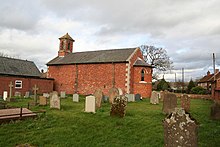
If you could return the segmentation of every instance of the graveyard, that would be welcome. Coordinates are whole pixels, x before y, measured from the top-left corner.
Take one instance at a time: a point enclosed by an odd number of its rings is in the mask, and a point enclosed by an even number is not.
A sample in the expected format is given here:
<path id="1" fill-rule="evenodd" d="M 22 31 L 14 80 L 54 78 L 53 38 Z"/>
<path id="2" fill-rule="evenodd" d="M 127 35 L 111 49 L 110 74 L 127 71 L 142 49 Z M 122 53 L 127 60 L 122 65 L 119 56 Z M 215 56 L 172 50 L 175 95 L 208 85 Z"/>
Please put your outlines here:
<path id="1" fill-rule="evenodd" d="M 110 117 L 111 105 L 109 102 L 102 102 L 95 111 L 95 113 L 91 112 L 85 113 L 85 107 L 86 97 L 81 95 L 79 96 L 79 100 L 73 100 L 73 95 L 69 95 L 65 98 L 61 98 L 59 108 L 60 109 L 50 108 L 50 105 L 32 105 L 28 107 L 32 111 L 46 111 L 46 113 L 40 113 L 34 118 L 29 118 L 25 120 L 17 120 L 1 124 L 0 129 L 0 146 L 14 146 L 24 144 L 28 144 L 34 146 L 133 146 L 156 146 L 154 147 L 164 146 L 164 137 L 163 120 L 168 116 L 162 112 L 163 105 L 162 101 L 157 104 L 151 104 L 150 99 L 145 99 L 133 102 L 128 102 L 126 108 L 125 116 L 123 118 L 119 117 Z M 202 147 L 211 146 L 218 146 L 220 139 L 220 121 L 210 119 L 210 108 L 213 103 L 211 100 L 199 99 L 191 99 L 189 111 L 191 115 L 198 123 L 198 146 Z M 7 102 L 7 107 L 21 107 L 26 108 L 29 102 L 33 101 L 33 98 L 16 98 L 16 101 Z M 177 107 L 181 107 L 181 101 L 178 97 L 177 103 Z"/>

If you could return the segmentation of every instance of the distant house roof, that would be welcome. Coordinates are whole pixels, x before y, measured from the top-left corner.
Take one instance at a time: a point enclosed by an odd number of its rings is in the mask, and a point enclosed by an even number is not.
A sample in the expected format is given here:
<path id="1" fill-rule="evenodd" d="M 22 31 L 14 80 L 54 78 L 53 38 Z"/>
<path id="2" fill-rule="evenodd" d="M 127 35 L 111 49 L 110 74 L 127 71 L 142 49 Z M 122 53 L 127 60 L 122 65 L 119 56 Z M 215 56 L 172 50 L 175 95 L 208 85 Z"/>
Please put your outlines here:
<path id="1" fill-rule="evenodd" d="M 40 77 L 41 75 L 40 71 L 38 69 L 34 63 L 35 62 L 30 61 L 17 59 L 5 57 L 0 57 L 0 75 L 10 75 L 21 76 L 25 76 Z"/>
<path id="2" fill-rule="evenodd" d="M 148 67 L 152 67 L 152 66 L 146 63 L 143 59 L 139 58 L 135 61 L 134 66 L 139 66 L 144 67 L 142 66 Z"/>
<path id="3" fill-rule="evenodd" d="M 122 62 L 128 62 L 128 59 L 137 48 L 127 48 L 125 49 L 116 49 L 106 50 L 94 51 L 82 52 L 70 53 L 63 57 L 57 57 L 48 62 L 47 65 L 56 65 L 73 64 L 78 64 L 97 63 L 110 63 L 115 62 L 113 63 Z"/>
<path id="4" fill-rule="evenodd" d="M 207 75 L 202 78 L 198 81 L 198 83 L 202 83 L 211 82 L 212 80 L 212 78 L 214 74 L 211 74 Z"/>

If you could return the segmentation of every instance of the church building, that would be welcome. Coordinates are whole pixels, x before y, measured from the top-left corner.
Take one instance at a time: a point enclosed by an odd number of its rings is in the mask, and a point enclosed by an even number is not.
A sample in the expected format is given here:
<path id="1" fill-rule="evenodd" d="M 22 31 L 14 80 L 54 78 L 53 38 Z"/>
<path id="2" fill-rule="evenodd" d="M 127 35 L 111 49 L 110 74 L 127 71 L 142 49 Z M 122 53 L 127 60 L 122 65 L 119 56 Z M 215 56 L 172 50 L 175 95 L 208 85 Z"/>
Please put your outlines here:
<path id="1" fill-rule="evenodd" d="M 105 95 L 108 95 L 109 90 L 113 87 L 119 88 L 125 93 L 131 94 L 135 94 L 139 93 L 144 98 L 149 98 L 151 94 L 152 90 L 152 66 L 148 64 L 143 60 L 143 56 L 140 48 L 134 48 L 114 49 L 94 51 L 82 52 L 74 52 L 73 43 L 76 41 L 70 37 L 68 33 L 67 34 L 59 38 L 60 42 L 59 47 L 58 56 L 53 59 L 47 63 L 48 69 L 48 78 L 55 78 L 54 85 L 55 90 L 59 92 L 64 91 L 68 94 L 78 93 L 84 95 L 93 94 L 96 89 L 101 89 Z"/>

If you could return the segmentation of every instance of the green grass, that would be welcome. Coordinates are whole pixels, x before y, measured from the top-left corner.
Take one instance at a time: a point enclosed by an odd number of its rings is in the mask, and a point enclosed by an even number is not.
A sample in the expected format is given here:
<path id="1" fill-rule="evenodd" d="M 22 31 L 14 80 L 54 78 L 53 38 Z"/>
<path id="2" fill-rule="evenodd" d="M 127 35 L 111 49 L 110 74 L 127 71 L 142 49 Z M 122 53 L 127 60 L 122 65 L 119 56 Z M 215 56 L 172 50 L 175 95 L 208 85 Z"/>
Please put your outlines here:
<path id="1" fill-rule="evenodd" d="M 163 146 L 163 133 L 162 120 L 166 117 L 162 112 L 162 102 L 158 105 L 151 105 L 148 98 L 140 102 L 128 103 L 128 104 L 125 118 L 110 117 L 110 103 L 103 103 L 101 108 L 95 114 L 89 113 L 84 113 L 84 97 L 80 97 L 80 102 L 76 103 L 72 102 L 72 98 L 61 99 L 61 110 L 50 109 L 49 106 L 41 106 L 31 107 L 31 110 L 39 110 L 43 109 L 47 111 L 46 114 L 41 114 L 35 119 L 31 119 L 20 121 L 12 122 L 0 125 L 0 147 L 14 146 L 17 144 L 24 144 L 26 143 L 37 146 L 52 146 L 50 147 L 58 146 L 62 147 L 67 146 L 90 146 L 88 147 L 97 146 L 130 146 L 134 147 L 143 146 L 156 147 Z M 209 119 L 210 107 L 212 103 L 211 101 L 203 100 L 191 100 L 191 115 L 200 123 L 198 135 L 200 147 L 210 147 L 218 146 L 220 141 L 220 121 L 214 121 Z M 11 102 L 9 106 L 20 106 L 27 107 L 27 104 L 30 99 L 19 99 L 19 102 Z"/>

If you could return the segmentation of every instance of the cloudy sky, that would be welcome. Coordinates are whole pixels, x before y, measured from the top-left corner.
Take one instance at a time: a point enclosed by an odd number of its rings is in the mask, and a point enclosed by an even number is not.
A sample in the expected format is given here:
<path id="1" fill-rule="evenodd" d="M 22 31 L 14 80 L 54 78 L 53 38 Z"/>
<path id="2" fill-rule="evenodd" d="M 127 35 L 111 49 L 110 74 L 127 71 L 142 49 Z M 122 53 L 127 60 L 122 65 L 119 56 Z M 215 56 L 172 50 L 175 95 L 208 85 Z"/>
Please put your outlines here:
<path id="1" fill-rule="evenodd" d="M 173 62 L 174 70 L 167 72 L 164 77 L 168 80 L 174 80 L 176 72 L 178 81 L 181 77 L 181 69 L 185 68 L 185 80 L 187 81 L 191 78 L 195 79 L 205 75 L 209 69 L 213 73 L 212 58 L 212 53 L 215 53 L 217 67 L 220 66 L 220 0 L 124 0 L 31 0 L 0 0 L 0 53 L 6 54 L 12 57 L 34 61 L 37 65 L 39 69 L 46 69 L 46 63 L 57 55 L 59 44 L 58 38 L 62 36 L 68 32 L 76 41 L 74 44 L 74 52 L 108 49 L 132 47 L 137 47 L 144 44 L 165 48 L 168 54 Z"/>

